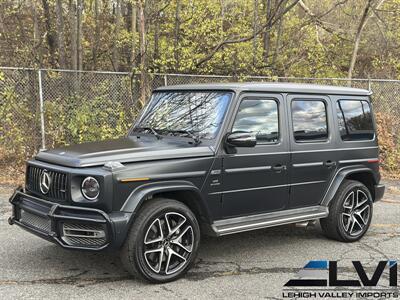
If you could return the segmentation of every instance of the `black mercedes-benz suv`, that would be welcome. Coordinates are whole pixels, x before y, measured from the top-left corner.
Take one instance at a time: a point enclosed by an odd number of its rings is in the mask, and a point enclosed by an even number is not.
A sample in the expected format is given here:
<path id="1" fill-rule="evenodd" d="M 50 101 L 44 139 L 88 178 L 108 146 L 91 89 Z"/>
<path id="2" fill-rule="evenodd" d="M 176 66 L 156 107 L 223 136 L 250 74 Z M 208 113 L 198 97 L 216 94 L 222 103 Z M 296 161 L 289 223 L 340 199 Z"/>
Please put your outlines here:
<path id="1" fill-rule="evenodd" d="M 380 183 L 378 147 L 369 91 L 344 87 L 274 83 L 231 83 L 172 86 L 155 89 L 149 102 L 126 137 L 114 140 L 87 143 L 40 152 L 27 163 L 25 187 L 18 188 L 10 199 L 14 211 L 8 222 L 69 249 L 100 250 L 120 250 L 122 261 L 128 271 L 138 277 L 153 282 L 166 282 L 179 278 L 191 267 L 198 251 L 201 234 L 218 236 L 291 223 L 305 223 L 319 219 L 322 229 L 327 237 L 344 242 L 358 241 L 367 231 L 371 222 L 374 202 L 382 198 L 385 188 Z"/>

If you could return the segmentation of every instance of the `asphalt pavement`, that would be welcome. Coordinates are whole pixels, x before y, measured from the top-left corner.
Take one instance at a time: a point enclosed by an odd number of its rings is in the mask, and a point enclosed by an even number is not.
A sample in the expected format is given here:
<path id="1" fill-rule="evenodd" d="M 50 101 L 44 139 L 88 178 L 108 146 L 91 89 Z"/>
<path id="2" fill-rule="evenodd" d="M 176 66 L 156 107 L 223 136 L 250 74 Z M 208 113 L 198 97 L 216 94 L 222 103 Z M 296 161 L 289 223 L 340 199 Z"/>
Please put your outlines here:
<path id="1" fill-rule="evenodd" d="M 34 236 L 15 226 L 9 226 L 7 222 L 10 211 L 8 199 L 12 192 L 10 187 L 0 187 L 0 299 L 152 299 L 166 298 L 171 299 L 281 299 L 284 295 L 284 284 L 290 279 L 310 260 L 336 260 L 343 271 L 340 276 L 354 277 L 351 260 L 361 260 L 369 272 L 373 272 L 379 260 L 395 259 L 400 260 L 400 181 L 388 181 L 389 188 L 383 200 L 375 205 L 373 222 L 369 231 L 361 241 L 354 243 L 340 243 L 326 239 L 322 234 L 318 225 L 305 228 L 298 228 L 292 225 L 266 229 L 217 238 L 202 238 L 198 259 L 194 267 L 185 278 L 168 284 L 158 285 L 144 283 L 132 277 L 124 270 L 116 253 L 93 253 L 65 250 L 51 243 Z M 379 284 L 384 285 L 386 279 L 382 278 Z"/>

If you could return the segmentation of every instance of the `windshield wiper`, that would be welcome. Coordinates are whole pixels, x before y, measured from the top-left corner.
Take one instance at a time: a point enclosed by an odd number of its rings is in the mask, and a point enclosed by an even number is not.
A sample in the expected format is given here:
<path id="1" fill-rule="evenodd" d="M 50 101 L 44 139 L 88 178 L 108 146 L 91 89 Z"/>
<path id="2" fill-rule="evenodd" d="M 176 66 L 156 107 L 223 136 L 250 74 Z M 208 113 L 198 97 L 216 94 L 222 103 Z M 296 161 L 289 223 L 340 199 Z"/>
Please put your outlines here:
<path id="1" fill-rule="evenodd" d="M 194 134 L 194 133 L 189 130 L 185 130 L 183 129 L 181 130 L 166 130 L 170 133 L 175 134 L 173 133 L 182 134 L 180 135 L 185 134 L 193 139 L 195 145 L 197 145 L 201 143 L 201 140 L 199 136 Z"/>
<path id="2" fill-rule="evenodd" d="M 162 139 L 162 136 L 152 127 L 138 127 L 134 128 L 134 131 L 149 131 L 158 139 Z"/>

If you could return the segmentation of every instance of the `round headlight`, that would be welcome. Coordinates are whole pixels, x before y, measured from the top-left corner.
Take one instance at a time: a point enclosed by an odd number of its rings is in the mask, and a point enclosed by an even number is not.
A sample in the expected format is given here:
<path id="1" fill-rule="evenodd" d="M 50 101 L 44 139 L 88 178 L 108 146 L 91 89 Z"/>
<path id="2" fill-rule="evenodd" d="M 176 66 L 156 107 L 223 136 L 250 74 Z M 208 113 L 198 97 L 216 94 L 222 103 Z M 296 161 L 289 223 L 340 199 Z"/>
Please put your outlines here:
<path id="1" fill-rule="evenodd" d="M 87 177 L 82 181 L 82 185 L 81 187 L 82 193 L 86 199 L 91 200 L 95 200 L 99 196 L 100 188 L 98 181 L 95 178 L 91 177 Z"/>

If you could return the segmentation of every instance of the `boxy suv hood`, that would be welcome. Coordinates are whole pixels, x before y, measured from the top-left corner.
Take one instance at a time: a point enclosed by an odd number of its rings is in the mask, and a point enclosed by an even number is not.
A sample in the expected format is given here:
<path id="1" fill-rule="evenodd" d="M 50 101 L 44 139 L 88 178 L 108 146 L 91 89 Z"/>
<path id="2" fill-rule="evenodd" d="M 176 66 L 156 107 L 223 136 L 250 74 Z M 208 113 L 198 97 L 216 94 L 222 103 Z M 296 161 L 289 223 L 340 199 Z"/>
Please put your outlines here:
<path id="1" fill-rule="evenodd" d="M 86 143 L 39 152 L 35 158 L 38 160 L 69 167 L 80 167 L 99 166 L 111 161 L 117 161 L 121 163 L 154 160 L 180 158 L 213 156 L 214 152 L 210 146 L 202 145 L 195 146 L 185 141 L 179 140 L 165 139 L 157 140 L 153 137 L 143 137 L 139 139 L 135 137 L 125 137 L 120 139 Z"/>

